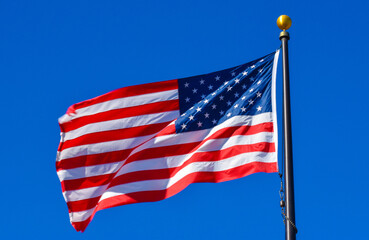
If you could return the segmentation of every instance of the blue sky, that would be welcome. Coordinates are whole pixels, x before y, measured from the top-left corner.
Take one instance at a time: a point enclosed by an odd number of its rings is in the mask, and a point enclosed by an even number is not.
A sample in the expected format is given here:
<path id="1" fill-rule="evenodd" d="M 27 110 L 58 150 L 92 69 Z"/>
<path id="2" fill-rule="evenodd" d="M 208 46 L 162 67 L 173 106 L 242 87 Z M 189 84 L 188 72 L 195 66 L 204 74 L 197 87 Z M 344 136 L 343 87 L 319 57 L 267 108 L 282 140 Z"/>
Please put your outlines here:
<path id="1" fill-rule="evenodd" d="M 284 227 L 280 213 L 278 192 L 280 184 L 278 175 L 261 173 L 252 175 L 245 178 L 218 184 L 194 184 L 172 198 L 159 202 L 127 205 L 98 212 L 84 234 L 77 233 L 70 224 L 66 205 L 62 196 L 60 184 L 55 171 L 55 159 L 59 138 L 59 128 L 57 120 L 71 104 L 88 99 L 118 88 L 131 85 L 185 77 L 219 70 L 238 65 L 268 54 L 280 46 L 279 31 L 275 23 L 278 15 L 287 14 L 293 19 L 289 42 L 296 201 L 296 216 L 299 239 L 368 239 L 369 190 L 367 145 L 369 108 L 369 81 L 367 75 L 369 64 L 368 1 L 348 1 L 226 1 L 13 1 L 0 2 L 0 60 L 2 125 L 1 152 L 2 165 L 1 184 L 2 216 L 0 220 L 0 229 L 3 239 L 193 239 L 284 239 Z M 281 66 L 278 71 L 278 115 L 281 116 Z"/>

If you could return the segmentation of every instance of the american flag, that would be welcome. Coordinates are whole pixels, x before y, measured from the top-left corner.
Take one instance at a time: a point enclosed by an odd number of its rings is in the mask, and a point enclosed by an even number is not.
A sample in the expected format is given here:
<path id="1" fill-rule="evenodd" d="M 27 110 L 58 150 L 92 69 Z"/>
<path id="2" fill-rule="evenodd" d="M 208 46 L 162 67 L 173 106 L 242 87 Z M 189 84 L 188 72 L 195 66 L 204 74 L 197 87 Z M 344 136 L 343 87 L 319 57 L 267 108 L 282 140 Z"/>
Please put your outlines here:
<path id="1" fill-rule="evenodd" d="M 220 182 L 240 178 L 256 172 L 277 172 L 277 148 L 275 100 L 275 88 L 276 68 L 279 50 L 251 62 L 224 70 L 198 76 L 140 85 L 122 88 L 92 99 L 72 105 L 59 120 L 61 131 L 61 139 L 57 154 L 56 167 L 58 176 L 61 182 L 63 195 L 68 205 L 70 220 L 76 231 L 84 231 L 96 212 L 103 209 L 126 204 L 163 200 L 176 194 L 194 182 Z"/>

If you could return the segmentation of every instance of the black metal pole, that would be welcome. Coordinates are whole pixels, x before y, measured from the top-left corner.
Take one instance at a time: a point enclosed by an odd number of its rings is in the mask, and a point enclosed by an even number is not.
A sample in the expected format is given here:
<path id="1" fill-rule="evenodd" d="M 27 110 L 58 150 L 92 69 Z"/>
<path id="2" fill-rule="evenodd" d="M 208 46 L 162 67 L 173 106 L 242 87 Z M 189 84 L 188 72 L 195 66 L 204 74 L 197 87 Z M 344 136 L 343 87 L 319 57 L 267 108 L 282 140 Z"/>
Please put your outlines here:
<path id="1" fill-rule="evenodd" d="M 288 51 L 288 47 L 289 33 L 283 30 L 280 35 L 280 39 L 282 43 L 283 61 L 283 115 L 284 137 L 284 159 L 285 173 L 284 177 L 285 185 L 286 223 L 286 240 L 295 240 L 297 231 L 295 224 L 295 211 L 294 188 L 293 166 L 292 145 L 291 118 L 290 101 L 290 93 L 289 70 Z"/>

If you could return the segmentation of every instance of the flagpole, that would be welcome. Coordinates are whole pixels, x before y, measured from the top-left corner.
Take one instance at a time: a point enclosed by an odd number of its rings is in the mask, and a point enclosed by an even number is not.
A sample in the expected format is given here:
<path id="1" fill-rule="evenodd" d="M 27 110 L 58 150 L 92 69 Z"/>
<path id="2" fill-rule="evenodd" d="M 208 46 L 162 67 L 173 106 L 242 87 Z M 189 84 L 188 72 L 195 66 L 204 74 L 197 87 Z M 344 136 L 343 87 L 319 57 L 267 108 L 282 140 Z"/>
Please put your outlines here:
<path id="1" fill-rule="evenodd" d="M 291 19 L 287 15 L 282 15 L 278 18 L 277 23 L 278 27 L 282 30 L 279 37 L 282 43 L 283 63 L 283 111 L 284 143 L 284 162 L 285 170 L 284 168 L 285 194 L 285 201 L 286 213 L 285 218 L 286 240 L 295 240 L 297 231 L 295 223 L 295 211 L 294 188 L 293 166 L 292 145 L 291 119 L 290 100 L 290 91 L 289 72 L 288 49 L 288 40 L 290 39 L 289 34 L 286 30 L 289 29 L 292 23 Z"/>

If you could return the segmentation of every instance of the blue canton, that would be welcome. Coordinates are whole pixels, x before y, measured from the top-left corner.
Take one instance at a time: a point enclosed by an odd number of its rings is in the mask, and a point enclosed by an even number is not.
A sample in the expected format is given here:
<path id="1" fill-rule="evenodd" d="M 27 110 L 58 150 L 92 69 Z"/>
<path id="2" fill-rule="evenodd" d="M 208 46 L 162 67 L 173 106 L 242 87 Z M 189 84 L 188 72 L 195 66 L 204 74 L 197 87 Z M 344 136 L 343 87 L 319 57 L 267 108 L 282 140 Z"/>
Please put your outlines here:
<path id="1" fill-rule="evenodd" d="M 236 115 L 254 115 L 272 111 L 271 94 L 271 84 L 274 53 L 242 65 L 216 72 L 187 78 L 178 79 L 179 97 L 180 112 L 181 116 L 176 120 L 175 124 L 176 132 L 178 133 L 212 128 L 217 125 Z"/>

